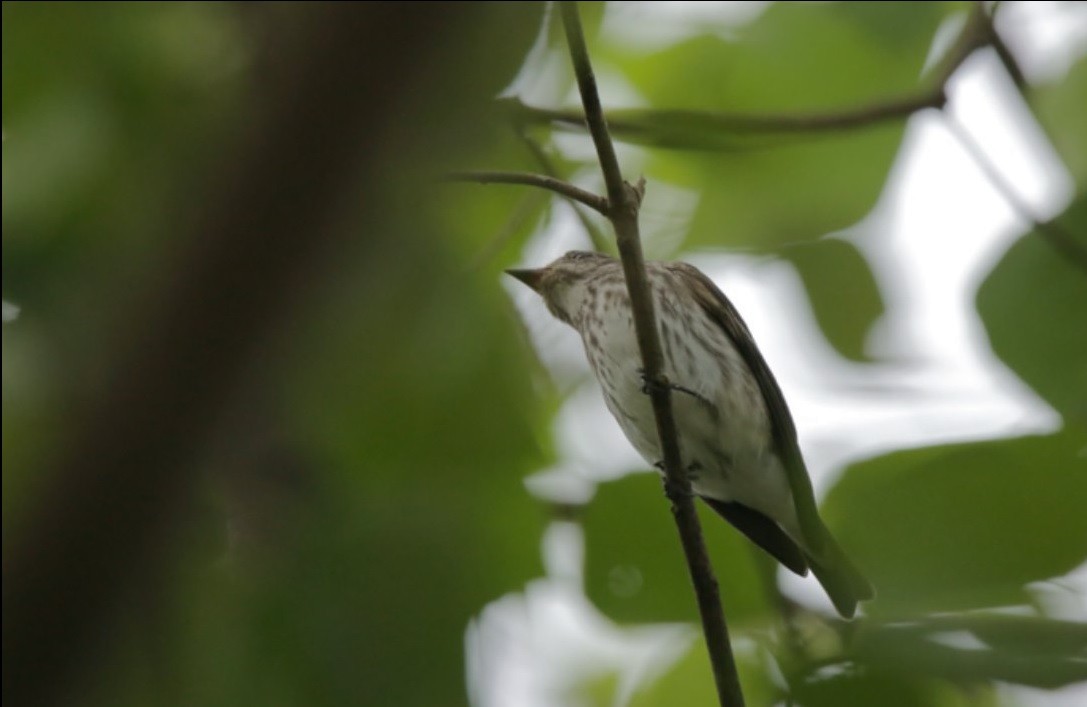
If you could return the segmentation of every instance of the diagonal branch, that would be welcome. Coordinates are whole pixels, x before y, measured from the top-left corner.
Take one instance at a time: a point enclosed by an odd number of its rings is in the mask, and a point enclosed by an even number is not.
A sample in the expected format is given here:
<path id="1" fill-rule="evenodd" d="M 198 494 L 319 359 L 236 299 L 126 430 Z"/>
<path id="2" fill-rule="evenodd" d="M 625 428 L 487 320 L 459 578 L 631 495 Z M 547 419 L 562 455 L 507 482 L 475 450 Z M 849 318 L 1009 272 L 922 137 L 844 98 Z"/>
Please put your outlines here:
<path id="1" fill-rule="evenodd" d="M 530 153 L 540 166 L 546 176 L 559 179 L 559 172 L 553 161 L 537 141 L 530 137 L 522 130 L 518 130 L 518 135 Z M 587 233 L 595 251 L 607 253 L 610 249 L 610 243 L 606 236 L 593 220 L 589 218 L 586 213 L 575 204 L 571 207 Z"/>
<path id="2" fill-rule="evenodd" d="M 979 168 L 985 177 L 1018 216 L 1029 223 L 1037 234 L 1066 259 L 1087 273 L 1087 247 L 1054 220 L 1041 220 L 1004 177 L 983 149 L 960 122 L 945 111 L 945 123 L 952 134 Z"/>
<path id="3" fill-rule="evenodd" d="M 969 134 L 963 125 L 947 115 L 948 125 L 952 132 L 992 184 L 1020 217 L 1030 222 L 1036 233 L 1060 254 L 1082 270 L 1087 271 L 1087 246 L 1054 220 L 1043 221 L 1036 217 L 1011 186 L 1002 176 L 986 153 Z M 995 14 L 999 8 L 998 4 L 992 11 L 992 16 L 986 16 L 987 26 L 990 42 L 1005 70 L 1016 86 L 1023 99 L 1029 104 L 1028 85 L 1022 69 L 1015 57 L 994 26 Z M 1038 119 L 1038 124 L 1044 132 L 1046 126 Z"/>
<path id="4" fill-rule="evenodd" d="M 1019 91 L 1024 94 L 1028 87 L 1028 82 L 1020 64 L 1000 34 L 996 29 L 995 25 L 997 14 L 1003 5 L 1001 2 L 995 2 L 986 17 L 990 45 L 995 51 L 1002 64 Z"/>
<path id="5" fill-rule="evenodd" d="M 720 704 L 724 706 L 741 707 L 744 703 L 716 581 L 709 560 L 695 507 L 690 483 L 683 465 L 671 403 L 669 383 L 663 373 L 663 359 L 652 298 L 639 237 L 638 213 L 644 188 L 644 179 L 635 187 L 623 180 L 602 108 L 583 33 L 576 2 L 560 2 L 563 23 L 585 112 L 585 120 L 597 151 L 607 188 L 609 209 L 607 215 L 614 227 L 632 308 L 636 334 L 651 398 L 663 455 L 666 487 L 696 593 Z"/>
<path id="6" fill-rule="evenodd" d="M 705 147 L 704 135 L 715 134 L 833 132 L 900 119 L 925 108 L 941 108 L 946 99 L 941 88 L 927 88 L 901 96 L 828 112 L 779 114 L 737 113 L 689 109 L 623 109 L 608 111 L 608 124 L 622 137 L 633 142 L 651 141 L 659 145 L 678 147 Z M 585 116 L 577 109 L 551 109 L 532 106 L 511 100 L 510 105 L 521 121 L 541 123 L 553 123 L 561 126 L 585 129 Z"/>
<path id="7" fill-rule="evenodd" d="M 625 138 L 634 142 L 647 141 L 661 146 L 706 148 L 709 135 L 718 141 L 725 134 L 784 134 L 840 131 L 904 118 L 926 108 L 942 108 L 946 103 L 945 84 L 976 49 L 995 44 L 992 25 L 981 3 L 974 3 L 960 32 L 941 60 L 933 67 L 923 86 L 900 95 L 855 106 L 824 112 L 774 114 L 740 113 L 674 109 L 656 110 L 634 109 L 610 111 L 606 117 L 609 126 Z M 513 99 L 507 102 L 516 120 L 525 123 L 551 123 L 566 127 L 586 129 L 588 111 L 548 109 L 530 106 Z"/>
<path id="8" fill-rule="evenodd" d="M 450 181 L 484 184 L 501 183 L 533 186 L 557 193 L 571 200 L 585 205 L 606 216 L 608 215 L 608 201 L 602 197 L 550 176 L 530 173 L 495 171 L 460 171 L 447 173 L 444 177 Z"/>

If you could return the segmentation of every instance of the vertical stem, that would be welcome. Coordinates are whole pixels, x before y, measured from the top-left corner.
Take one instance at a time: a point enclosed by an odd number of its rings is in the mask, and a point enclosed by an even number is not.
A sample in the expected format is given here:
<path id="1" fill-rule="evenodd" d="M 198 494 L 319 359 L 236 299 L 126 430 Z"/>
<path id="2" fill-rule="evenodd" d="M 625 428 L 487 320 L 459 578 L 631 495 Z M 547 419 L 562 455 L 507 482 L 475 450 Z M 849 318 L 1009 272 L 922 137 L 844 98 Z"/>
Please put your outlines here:
<path id="1" fill-rule="evenodd" d="M 623 181 L 613 143 L 610 138 L 600 99 L 595 77 L 591 66 L 576 2 L 559 2 L 565 31 L 585 113 L 585 120 L 594 144 L 605 180 L 609 200 L 615 208 L 627 201 L 627 185 Z"/>
<path id="2" fill-rule="evenodd" d="M 652 297 L 640 241 L 638 217 L 643 185 L 633 186 L 623 180 L 604 116 L 581 25 L 576 2 L 560 2 L 562 18 L 585 112 L 587 125 L 597 151 L 608 192 L 608 216 L 616 231 L 617 243 L 629 294 L 644 373 L 650 392 L 663 457 L 666 487 L 694 586 L 720 704 L 724 707 L 742 707 L 744 702 L 717 585 L 705 546 L 689 480 L 682 462 L 671 402 L 669 383 L 663 373 L 663 358 Z"/>

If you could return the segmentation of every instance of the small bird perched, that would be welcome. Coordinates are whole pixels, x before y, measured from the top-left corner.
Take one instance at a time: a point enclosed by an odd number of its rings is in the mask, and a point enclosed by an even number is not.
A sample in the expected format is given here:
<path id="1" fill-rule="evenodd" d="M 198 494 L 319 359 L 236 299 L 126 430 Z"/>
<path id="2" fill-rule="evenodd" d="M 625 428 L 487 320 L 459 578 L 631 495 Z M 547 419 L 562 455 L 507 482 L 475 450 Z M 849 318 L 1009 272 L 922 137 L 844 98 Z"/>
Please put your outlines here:
<path id="1" fill-rule="evenodd" d="M 802 524 L 787 475 L 787 465 L 807 476 L 795 429 L 783 395 L 743 320 L 726 296 L 698 269 L 686 263 L 646 262 L 646 268 L 656 311 L 665 375 L 675 392 L 672 401 L 681 452 L 694 493 L 765 551 L 794 572 L 805 577 L 810 567 L 843 617 L 853 617 L 858 601 L 873 598 L 873 588 L 854 566 L 816 515 L 813 523 Z M 646 392 L 631 306 L 620 261 L 599 253 L 572 251 L 543 268 L 506 271 L 541 295 L 552 314 L 578 331 L 609 408 L 630 442 L 647 462 L 659 466 L 662 456 L 651 402 Z"/>

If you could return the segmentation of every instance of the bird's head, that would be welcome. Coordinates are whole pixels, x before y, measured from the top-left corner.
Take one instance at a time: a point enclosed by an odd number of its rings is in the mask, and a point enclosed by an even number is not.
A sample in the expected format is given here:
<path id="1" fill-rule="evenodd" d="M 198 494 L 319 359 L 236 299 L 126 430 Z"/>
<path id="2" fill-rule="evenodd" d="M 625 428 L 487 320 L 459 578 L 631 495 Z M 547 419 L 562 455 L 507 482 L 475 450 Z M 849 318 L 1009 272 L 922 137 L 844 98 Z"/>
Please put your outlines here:
<path id="1" fill-rule="evenodd" d="M 621 273 L 621 266 L 615 259 L 600 253 L 581 251 L 571 251 L 549 264 L 539 269 L 511 269 L 505 271 L 541 295 L 552 314 L 568 324 L 575 324 L 572 319 L 590 292 L 589 283 L 595 279 L 612 272 Z"/>

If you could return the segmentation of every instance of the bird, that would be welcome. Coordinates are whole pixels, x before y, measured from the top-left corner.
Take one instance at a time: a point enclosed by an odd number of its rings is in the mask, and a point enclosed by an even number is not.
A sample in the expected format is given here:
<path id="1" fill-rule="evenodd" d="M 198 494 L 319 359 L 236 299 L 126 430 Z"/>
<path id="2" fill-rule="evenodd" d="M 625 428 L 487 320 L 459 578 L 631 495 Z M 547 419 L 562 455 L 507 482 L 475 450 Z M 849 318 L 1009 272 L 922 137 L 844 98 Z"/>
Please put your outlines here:
<path id="1" fill-rule="evenodd" d="M 842 618 L 853 618 L 859 601 L 874 598 L 874 588 L 846 554 L 817 514 L 805 522 L 789 484 L 789 470 L 808 478 L 794 423 L 782 392 L 739 312 L 709 277 L 687 262 L 645 262 L 663 356 L 663 374 L 672 389 L 672 404 L 682 458 L 695 495 L 768 554 L 800 577 L 813 572 Z M 663 471 L 661 449 L 634 325 L 633 313 L 621 262 L 599 252 L 571 251 L 540 269 L 512 269 L 505 271 L 540 295 L 552 315 L 577 330 L 608 408 L 635 449 L 650 464 Z"/>

